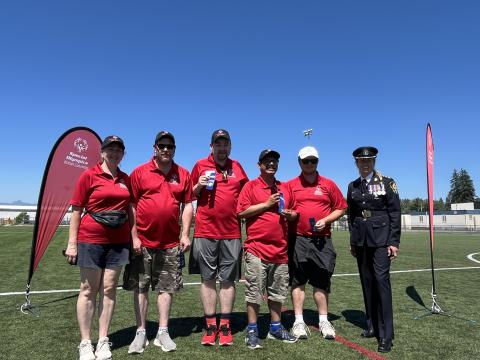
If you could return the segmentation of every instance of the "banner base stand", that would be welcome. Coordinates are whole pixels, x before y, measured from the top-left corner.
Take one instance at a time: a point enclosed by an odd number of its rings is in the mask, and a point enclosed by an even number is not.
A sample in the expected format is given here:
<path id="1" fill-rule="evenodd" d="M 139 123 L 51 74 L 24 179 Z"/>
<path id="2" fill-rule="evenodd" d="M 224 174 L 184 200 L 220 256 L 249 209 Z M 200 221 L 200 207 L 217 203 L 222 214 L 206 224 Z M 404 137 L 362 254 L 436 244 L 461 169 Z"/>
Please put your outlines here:
<path id="1" fill-rule="evenodd" d="M 20 307 L 20 311 L 24 314 L 28 315 L 32 315 L 36 317 L 39 317 L 39 311 L 36 307 L 31 304 L 30 297 L 30 284 L 27 284 L 27 286 L 25 292 L 25 301 Z"/>
<path id="2" fill-rule="evenodd" d="M 429 309 L 426 308 L 426 312 L 422 314 L 418 315 L 414 317 L 414 320 L 420 320 L 428 316 L 435 315 L 439 315 L 456 319 L 468 322 L 471 325 L 476 325 L 476 321 L 474 320 L 461 317 L 454 315 L 454 313 L 450 313 L 442 309 L 438 302 L 436 293 L 432 292 L 431 294 L 432 300 L 432 307 Z"/>

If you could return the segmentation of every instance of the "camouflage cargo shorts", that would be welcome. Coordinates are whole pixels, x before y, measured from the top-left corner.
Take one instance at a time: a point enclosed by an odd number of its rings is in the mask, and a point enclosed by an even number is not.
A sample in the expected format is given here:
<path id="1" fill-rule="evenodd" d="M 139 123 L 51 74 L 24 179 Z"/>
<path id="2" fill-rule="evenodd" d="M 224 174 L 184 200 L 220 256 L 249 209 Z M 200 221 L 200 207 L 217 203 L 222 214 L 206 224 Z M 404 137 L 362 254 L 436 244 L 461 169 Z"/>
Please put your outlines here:
<path id="1" fill-rule="evenodd" d="M 180 267 L 180 255 L 179 246 L 167 249 L 153 249 L 142 247 L 142 254 L 135 257 L 125 268 L 123 279 L 124 281 L 123 288 L 126 290 L 137 290 L 142 293 L 147 292 L 151 286 L 152 290 L 156 290 L 159 292 L 174 293 L 183 288 L 183 283 L 182 270 Z"/>

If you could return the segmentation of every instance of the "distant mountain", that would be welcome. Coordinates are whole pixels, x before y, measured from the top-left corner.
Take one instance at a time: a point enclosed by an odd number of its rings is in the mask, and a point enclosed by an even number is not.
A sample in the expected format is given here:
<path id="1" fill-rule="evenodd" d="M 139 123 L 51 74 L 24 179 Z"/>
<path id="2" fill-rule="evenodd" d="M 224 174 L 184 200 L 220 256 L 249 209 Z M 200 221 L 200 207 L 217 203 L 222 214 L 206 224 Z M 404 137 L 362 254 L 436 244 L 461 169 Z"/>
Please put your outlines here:
<path id="1" fill-rule="evenodd" d="M 10 203 L 0 203 L 2 205 L 35 205 L 37 204 L 27 203 L 26 203 L 20 200 L 15 201 Z"/>

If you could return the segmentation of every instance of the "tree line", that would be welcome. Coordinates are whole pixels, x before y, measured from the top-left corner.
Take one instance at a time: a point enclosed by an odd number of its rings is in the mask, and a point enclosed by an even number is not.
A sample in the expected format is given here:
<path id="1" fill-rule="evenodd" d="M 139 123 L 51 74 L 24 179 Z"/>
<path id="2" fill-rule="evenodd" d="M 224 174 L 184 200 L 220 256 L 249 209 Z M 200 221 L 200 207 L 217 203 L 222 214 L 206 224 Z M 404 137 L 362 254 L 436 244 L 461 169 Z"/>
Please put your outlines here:
<path id="1" fill-rule="evenodd" d="M 445 200 L 441 198 L 434 200 L 434 211 L 450 210 L 453 203 L 461 203 L 474 202 L 475 209 L 480 209 L 480 199 L 476 195 L 473 182 L 468 172 L 464 169 L 458 170 L 454 169 L 450 181 L 450 190 Z M 413 199 L 401 199 L 401 207 L 402 213 L 407 213 L 421 211 L 428 211 L 428 199 L 415 198 Z"/>

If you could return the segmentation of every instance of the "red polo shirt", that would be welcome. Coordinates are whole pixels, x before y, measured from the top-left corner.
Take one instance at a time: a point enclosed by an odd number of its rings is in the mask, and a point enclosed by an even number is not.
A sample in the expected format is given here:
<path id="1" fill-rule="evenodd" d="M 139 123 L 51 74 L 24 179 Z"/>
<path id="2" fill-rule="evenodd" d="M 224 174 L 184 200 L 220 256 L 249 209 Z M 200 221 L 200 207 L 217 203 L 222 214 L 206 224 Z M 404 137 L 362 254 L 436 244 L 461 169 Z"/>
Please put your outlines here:
<path id="1" fill-rule="evenodd" d="M 136 206 L 136 220 L 138 236 L 144 246 L 149 248 L 162 249 L 172 248 L 179 244 L 180 230 L 181 228 L 179 223 L 180 213 L 180 203 L 191 203 L 193 198 L 190 174 L 187 170 L 177 164 L 173 163 L 168 175 L 164 175 L 157 167 L 153 157 L 150 161 L 134 169 L 130 176 L 132 192 L 132 201 Z"/>
<path id="2" fill-rule="evenodd" d="M 89 169 L 82 173 L 75 187 L 74 194 L 70 204 L 76 206 L 87 209 L 87 213 L 82 217 L 77 237 L 78 242 L 86 243 L 105 244 L 115 244 L 128 243 L 130 240 L 130 234 L 129 223 L 127 220 L 120 228 L 112 228 L 97 222 L 90 216 L 89 212 L 96 212 L 116 210 L 123 210 L 128 211 L 128 206 L 130 202 L 129 180 L 128 175 L 118 169 L 118 175 L 114 178 L 109 174 L 105 173 L 101 167 L 101 162 L 94 167 Z"/>
<path id="3" fill-rule="evenodd" d="M 314 218 L 315 222 L 327 216 L 335 210 L 347 209 L 347 204 L 341 192 L 335 183 L 331 180 L 317 174 L 317 180 L 312 184 L 308 183 L 301 175 L 289 181 L 288 183 L 294 195 L 296 202 L 296 209 L 299 216 L 296 223 L 292 224 L 293 232 L 299 235 L 306 236 L 312 236 L 311 226 L 309 222 L 309 218 Z M 320 233 L 315 232 L 315 235 L 331 236 L 331 227 L 328 223 Z"/>
<path id="4" fill-rule="evenodd" d="M 197 183 L 200 176 L 205 174 L 206 171 L 212 170 L 216 172 L 215 184 L 213 190 L 202 189 L 198 198 L 195 222 L 195 229 L 194 236 L 213 239 L 234 239 L 241 238 L 240 223 L 237 217 L 236 211 L 239 194 L 242 188 L 248 180 L 248 178 L 240 163 L 234 160 L 228 159 L 224 168 L 221 168 L 215 163 L 212 154 L 209 157 L 198 161 L 192 170 L 192 182 L 193 186 Z"/>
<path id="5" fill-rule="evenodd" d="M 275 205 L 262 213 L 246 219 L 246 224 L 247 238 L 244 244 L 245 250 L 267 262 L 280 264 L 284 263 L 288 263 L 287 249 L 288 245 L 288 239 L 287 220 L 278 213 L 278 205 Z M 248 182 L 241 191 L 237 207 L 237 214 L 249 208 L 250 206 L 265 202 L 275 191 L 274 187 L 269 187 L 260 176 L 256 179 Z M 285 202 L 285 209 L 295 209 L 295 200 L 287 183 L 276 181 L 277 190 L 283 193 Z"/>

